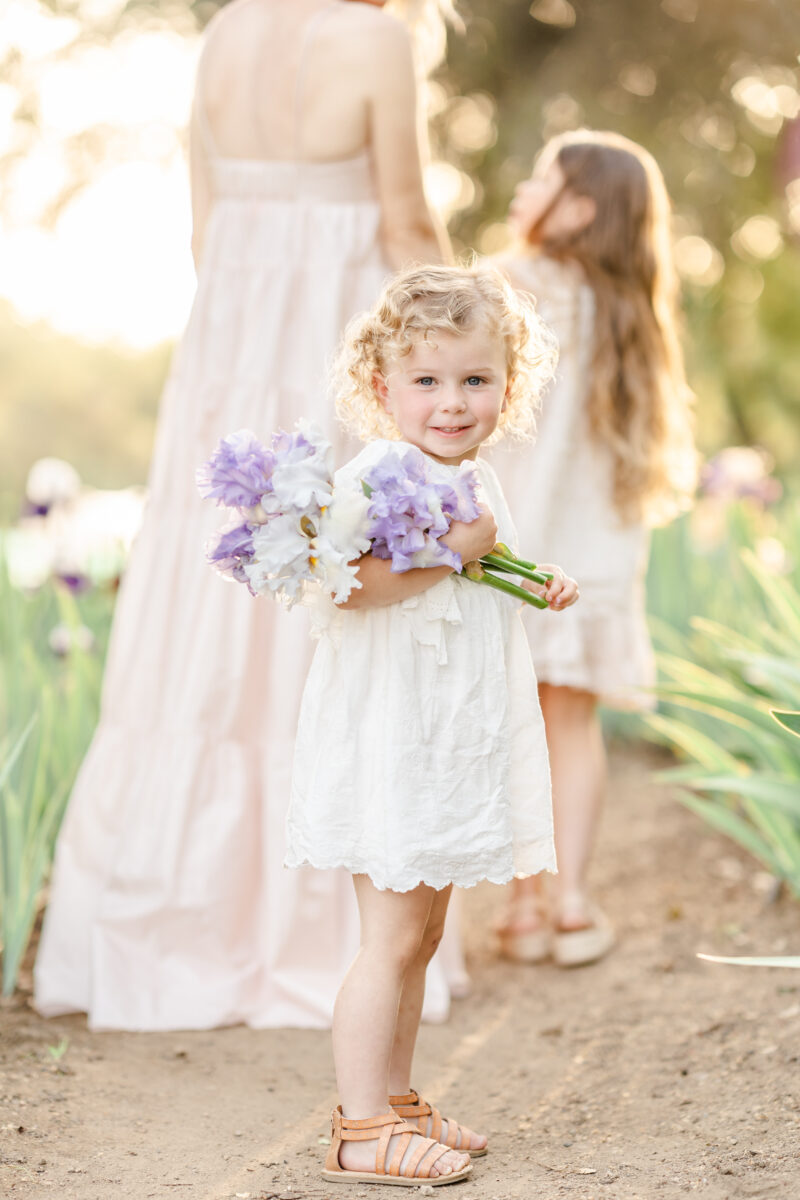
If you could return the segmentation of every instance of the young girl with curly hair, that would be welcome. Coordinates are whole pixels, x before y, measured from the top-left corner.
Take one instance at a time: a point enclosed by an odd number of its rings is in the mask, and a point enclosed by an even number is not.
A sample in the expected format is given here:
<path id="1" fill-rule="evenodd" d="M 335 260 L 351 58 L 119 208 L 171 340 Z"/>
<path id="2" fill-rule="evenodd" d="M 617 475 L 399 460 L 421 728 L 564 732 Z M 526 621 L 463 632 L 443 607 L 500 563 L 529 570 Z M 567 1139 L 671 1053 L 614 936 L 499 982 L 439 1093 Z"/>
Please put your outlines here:
<path id="1" fill-rule="evenodd" d="M 333 1135 L 324 1175 L 336 1182 L 452 1183 L 468 1174 L 470 1157 L 486 1153 L 486 1138 L 441 1115 L 411 1087 L 411 1067 L 424 990 L 425 970 L 441 935 L 452 888 L 555 869 L 548 764 L 536 683 L 516 600 L 459 577 L 448 565 L 392 573 L 390 561 L 365 554 L 359 561 L 359 587 L 344 604 L 323 610 L 322 631 L 301 706 L 289 816 L 287 866 L 345 867 L 353 876 L 361 923 L 361 947 L 337 997 L 332 1041 L 341 1103 L 333 1115 Z M 554 346 L 531 305 L 492 268 L 425 267 L 402 273 L 389 283 L 375 308 L 349 326 L 340 363 L 339 413 L 360 436 L 373 440 L 336 475 L 336 487 L 360 489 L 363 475 L 393 447 L 413 446 L 454 476 L 463 460 L 476 460 L 484 504 L 476 521 L 453 523 L 444 540 L 465 564 L 482 556 L 500 539 L 515 547 L 516 533 L 495 474 L 478 453 L 484 442 L 502 434 L 526 435 L 532 427 L 534 403 L 553 370 Z M 557 612 L 577 599 L 576 584 L 555 567 L 548 586 L 529 585 Z"/>

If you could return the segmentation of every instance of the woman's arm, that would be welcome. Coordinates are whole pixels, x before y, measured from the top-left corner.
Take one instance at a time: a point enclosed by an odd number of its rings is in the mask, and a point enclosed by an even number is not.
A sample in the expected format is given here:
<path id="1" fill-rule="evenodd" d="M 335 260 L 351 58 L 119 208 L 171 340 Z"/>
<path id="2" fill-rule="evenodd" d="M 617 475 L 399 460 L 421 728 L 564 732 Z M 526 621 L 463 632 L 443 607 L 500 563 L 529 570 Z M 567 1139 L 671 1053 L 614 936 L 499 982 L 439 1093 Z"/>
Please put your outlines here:
<path id="1" fill-rule="evenodd" d="M 399 573 L 392 573 L 390 560 L 378 559 L 366 553 L 358 562 L 358 577 L 361 587 L 353 589 L 348 600 L 338 606 L 343 609 L 348 610 L 385 606 L 401 602 L 432 587 L 454 570 L 448 566 L 419 568 Z M 492 514 L 484 510 L 476 520 L 469 523 L 453 522 L 447 534 L 440 540 L 459 555 L 464 563 L 477 559 L 491 550 L 497 539 L 497 526 Z"/>
<path id="2" fill-rule="evenodd" d="M 191 248 L 196 270 L 199 268 L 205 230 L 211 206 L 212 197 L 210 171 L 199 122 L 198 107 L 199 100 L 196 95 L 194 103 L 190 127 L 190 170 L 192 217 L 192 229 Z"/>
<path id="3" fill-rule="evenodd" d="M 425 263 L 447 261 L 452 257 L 448 234 L 428 205 L 423 186 L 423 165 L 428 159 L 427 126 L 419 109 L 410 35 L 405 26 L 393 19 L 384 21 L 380 32 L 375 31 L 371 57 L 369 88 L 370 132 L 382 221 L 382 243 L 390 266 L 397 270 L 413 262 Z"/>

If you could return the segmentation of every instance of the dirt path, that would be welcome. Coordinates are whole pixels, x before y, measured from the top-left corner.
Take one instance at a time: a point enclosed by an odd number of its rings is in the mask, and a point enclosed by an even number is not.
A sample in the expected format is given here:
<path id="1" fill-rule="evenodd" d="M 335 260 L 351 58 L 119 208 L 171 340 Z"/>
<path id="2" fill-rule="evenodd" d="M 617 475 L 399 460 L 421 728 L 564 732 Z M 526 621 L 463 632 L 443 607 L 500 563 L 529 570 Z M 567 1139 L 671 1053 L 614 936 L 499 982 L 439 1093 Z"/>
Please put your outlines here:
<path id="1" fill-rule="evenodd" d="M 623 935 L 619 949 L 603 963 L 567 974 L 549 966 L 519 969 L 494 959 L 486 930 L 499 895 L 490 885 L 466 894 L 473 995 L 456 1003 L 450 1023 L 422 1029 L 416 1085 L 445 1109 L 492 1135 L 491 1155 L 475 1164 L 473 1178 L 453 1189 L 454 1200 L 556 1200 L 668 1200 L 694 1191 L 713 1200 L 800 1196 L 800 976 L 794 971 L 747 971 L 698 963 L 694 951 L 796 953 L 799 909 L 789 901 L 766 902 L 767 881 L 739 854 L 647 782 L 652 761 L 617 752 L 596 888 Z M 10 1200 L 175 1198 L 179 1200 L 324 1200 L 331 1192 L 318 1175 L 334 1092 L 328 1037 L 324 1033 L 231 1029 L 207 1033 L 150 1035 L 89 1034 L 81 1018 L 43 1022 L 21 1003 L 0 1011 L 0 1196 Z M 341 1189 L 342 1198 L 387 1196 L 384 1188 Z"/>

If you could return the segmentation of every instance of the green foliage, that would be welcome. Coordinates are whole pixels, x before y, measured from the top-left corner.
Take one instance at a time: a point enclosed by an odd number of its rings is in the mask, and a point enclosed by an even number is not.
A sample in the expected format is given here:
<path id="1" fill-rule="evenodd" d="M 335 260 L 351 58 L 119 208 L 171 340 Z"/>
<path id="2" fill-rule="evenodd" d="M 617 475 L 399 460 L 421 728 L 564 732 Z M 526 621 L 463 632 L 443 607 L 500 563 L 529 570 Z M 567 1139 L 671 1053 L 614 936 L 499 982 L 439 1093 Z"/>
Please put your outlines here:
<path id="1" fill-rule="evenodd" d="M 795 579 L 767 571 L 751 548 L 757 522 L 751 509 L 735 508 L 729 516 L 728 570 L 710 554 L 706 571 L 696 572 L 689 550 L 688 524 L 661 535 L 672 553 L 668 566 L 689 582 L 693 603 L 713 612 L 725 611 L 725 619 L 689 618 L 687 630 L 661 623 L 659 642 L 669 644 L 658 657 L 663 680 L 660 690 L 661 711 L 645 719 L 652 735 L 675 749 L 684 762 L 659 774 L 662 781 L 681 786 L 680 799 L 712 826 L 735 840 L 800 897 L 800 658 L 800 592 Z M 795 535 L 789 547 L 797 563 L 800 551 L 796 522 L 791 509 L 786 518 L 786 533 Z M 704 596 L 696 590 L 699 582 L 710 585 Z M 664 566 L 655 555 L 655 577 Z"/>
<path id="2" fill-rule="evenodd" d="M 170 347 L 162 346 L 140 354 L 117 347 L 84 345 L 43 326 L 24 327 L 15 321 L 8 305 L 0 305 L 0 359 L 3 363 L 3 398 L 0 404 L 0 437 L 5 449 L 0 491 L 0 518 L 14 519 L 28 470 L 36 459 L 50 455 L 62 457 L 73 464 L 86 482 L 97 487 L 121 487 L 145 481 L 151 451 L 157 403 L 169 361 Z"/>
<path id="3" fill-rule="evenodd" d="M 0 608 L 4 616 L 0 628 L 0 726 L 6 733 L 0 745 L 0 933 L 3 955 L 3 994 L 12 992 L 35 918 L 40 891 L 52 858 L 56 836 L 71 786 L 97 720 L 103 657 L 114 599 L 108 592 L 95 591 L 77 599 L 65 590 L 51 584 L 29 597 L 12 587 L 0 559 Z M 64 658 L 57 658 L 48 647 L 49 633 L 57 623 L 72 631 L 87 623 L 96 634 L 96 650 L 88 653 L 74 647 Z"/>

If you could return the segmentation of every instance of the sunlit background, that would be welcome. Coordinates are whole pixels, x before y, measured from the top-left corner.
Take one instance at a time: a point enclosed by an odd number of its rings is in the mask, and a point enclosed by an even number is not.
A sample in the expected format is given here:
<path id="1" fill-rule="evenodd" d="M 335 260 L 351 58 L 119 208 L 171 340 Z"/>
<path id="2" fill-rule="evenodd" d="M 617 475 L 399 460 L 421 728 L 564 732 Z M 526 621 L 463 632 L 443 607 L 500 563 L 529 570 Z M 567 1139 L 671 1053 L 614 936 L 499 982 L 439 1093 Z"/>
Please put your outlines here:
<path id="1" fill-rule="evenodd" d="M 114 0 L 92 0 L 85 4 L 43 5 L 34 0 L 8 0 L 0 24 L 0 55 L 13 66 L 0 90 L 0 148 L 6 157 L 0 248 L 0 290 L 25 322 L 44 320 L 60 332 L 93 341 L 115 339 L 139 349 L 178 335 L 191 303 L 194 277 L 189 250 L 189 202 L 184 143 L 199 39 L 190 24 L 181 29 L 158 28 L 145 21 L 106 39 L 88 35 L 86 26 L 116 19 L 127 6 Z"/>
<path id="2" fill-rule="evenodd" d="M 698 402 L 699 436 L 709 452 L 731 442 L 762 444 L 784 472 L 800 457 L 800 362 L 795 314 L 800 304 L 797 239 L 800 235 L 800 17 L 791 5 L 764 5 L 752 0 L 649 0 L 585 0 L 462 0 L 466 35 L 451 34 L 448 62 L 426 87 L 434 154 L 426 179 L 432 201 L 448 220 L 457 248 L 492 253 L 507 242 L 504 214 L 514 186 L 547 136 L 579 125 L 613 128 L 642 142 L 658 157 L 675 198 L 675 257 L 685 285 L 688 358 Z M 202 27 L 220 4 L 107 0 L 5 0 L 0 21 L 0 338 L 4 372 L 0 429 L 7 454 L 1 482 L 4 511 L 12 511 L 29 465 L 44 454 L 64 456 L 95 484 L 111 486 L 145 481 L 158 399 L 171 348 L 186 320 L 194 291 L 185 132 Z"/>

